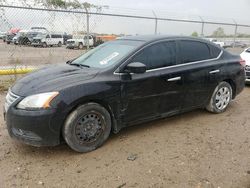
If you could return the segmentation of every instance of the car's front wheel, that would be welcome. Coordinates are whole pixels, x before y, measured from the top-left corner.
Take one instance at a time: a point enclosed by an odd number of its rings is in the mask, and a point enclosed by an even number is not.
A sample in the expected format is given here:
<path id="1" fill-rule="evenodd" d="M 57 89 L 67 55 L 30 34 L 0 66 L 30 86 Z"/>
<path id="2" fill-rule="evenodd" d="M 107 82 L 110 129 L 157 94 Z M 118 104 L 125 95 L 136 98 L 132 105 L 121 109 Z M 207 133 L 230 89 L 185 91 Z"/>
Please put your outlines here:
<path id="1" fill-rule="evenodd" d="M 111 129 L 111 118 L 109 112 L 105 108 L 100 105 L 96 103 L 86 103 L 88 104 L 81 105 L 68 116 L 63 128 L 62 133 L 65 140 L 68 145 L 74 150 L 78 152 L 87 152 L 92 151 L 99 147 L 106 141 L 109 136 Z"/>
<path id="2" fill-rule="evenodd" d="M 43 48 L 47 48 L 47 43 L 45 42 L 43 43 L 42 44 Z"/>
<path id="3" fill-rule="evenodd" d="M 79 43 L 78 47 L 79 49 L 83 49 L 84 47 L 82 43 Z"/>
<path id="4" fill-rule="evenodd" d="M 225 111 L 229 104 L 232 99 L 232 89 L 231 85 L 227 82 L 222 82 L 218 84 L 218 85 L 215 89 L 209 103 L 206 107 L 207 110 L 214 113 L 221 113 Z"/>
<path id="5" fill-rule="evenodd" d="M 61 47 L 62 45 L 62 43 L 60 41 L 58 44 L 58 47 Z"/>

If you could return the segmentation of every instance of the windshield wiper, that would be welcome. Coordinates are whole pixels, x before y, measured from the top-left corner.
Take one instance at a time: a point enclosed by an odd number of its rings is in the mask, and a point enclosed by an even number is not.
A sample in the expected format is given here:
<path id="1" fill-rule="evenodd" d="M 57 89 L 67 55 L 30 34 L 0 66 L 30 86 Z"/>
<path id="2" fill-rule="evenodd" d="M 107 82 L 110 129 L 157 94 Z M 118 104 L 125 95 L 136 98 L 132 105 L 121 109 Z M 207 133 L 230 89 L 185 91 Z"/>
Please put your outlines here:
<path id="1" fill-rule="evenodd" d="M 78 66 L 79 67 L 83 67 L 90 68 L 90 66 L 88 65 L 75 63 L 71 63 L 68 65 Z"/>

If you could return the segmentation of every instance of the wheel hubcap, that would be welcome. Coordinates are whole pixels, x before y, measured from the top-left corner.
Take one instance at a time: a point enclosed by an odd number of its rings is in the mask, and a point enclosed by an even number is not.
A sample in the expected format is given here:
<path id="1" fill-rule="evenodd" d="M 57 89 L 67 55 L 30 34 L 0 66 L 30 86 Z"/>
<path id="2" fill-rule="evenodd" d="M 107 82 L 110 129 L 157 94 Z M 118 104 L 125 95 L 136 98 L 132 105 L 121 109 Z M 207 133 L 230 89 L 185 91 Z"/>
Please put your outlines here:
<path id="1" fill-rule="evenodd" d="M 75 132 L 76 138 L 79 140 L 80 144 L 89 143 L 96 141 L 100 136 L 103 132 L 105 125 L 104 117 L 100 114 L 96 112 L 90 112 L 92 113 L 88 113 L 78 119 L 77 123 L 76 121 Z"/>
<path id="2" fill-rule="evenodd" d="M 223 87 L 219 89 L 216 94 L 215 103 L 217 108 L 221 110 L 225 109 L 228 105 L 230 101 L 231 95 L 229 88 L 225 87 Z"/>

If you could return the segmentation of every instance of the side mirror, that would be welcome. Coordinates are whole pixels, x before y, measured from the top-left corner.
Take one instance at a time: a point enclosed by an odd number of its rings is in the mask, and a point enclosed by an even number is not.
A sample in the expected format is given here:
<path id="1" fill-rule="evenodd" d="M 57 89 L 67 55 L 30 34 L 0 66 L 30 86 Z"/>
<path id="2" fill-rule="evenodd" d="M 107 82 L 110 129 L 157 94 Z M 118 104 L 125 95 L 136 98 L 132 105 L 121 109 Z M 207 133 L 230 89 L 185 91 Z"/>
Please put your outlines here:
<path id="1" fill-rule="evenodd" d="M 125 70 L 130 73 L 141 74 L 146 72 L 146 65 L 142 63 L 138 62 L 131 62 L 133 63 L 129 63 L 126 67 Z"/>

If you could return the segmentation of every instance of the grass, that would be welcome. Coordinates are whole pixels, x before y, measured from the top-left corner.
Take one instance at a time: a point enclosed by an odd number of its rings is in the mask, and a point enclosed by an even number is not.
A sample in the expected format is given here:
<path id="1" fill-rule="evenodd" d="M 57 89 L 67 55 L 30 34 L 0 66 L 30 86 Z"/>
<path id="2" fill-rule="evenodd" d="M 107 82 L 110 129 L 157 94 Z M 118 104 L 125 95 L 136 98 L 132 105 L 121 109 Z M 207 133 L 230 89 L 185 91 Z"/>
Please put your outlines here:
<path id="1" fill-rule="evenodd" d="M 8 91 L 9 87 L 13 85 L 16 80 L 17 79 L 14 79 L 10 78 L 12 79 L 0 80 L 0 92 L 3 92 Z"/>

